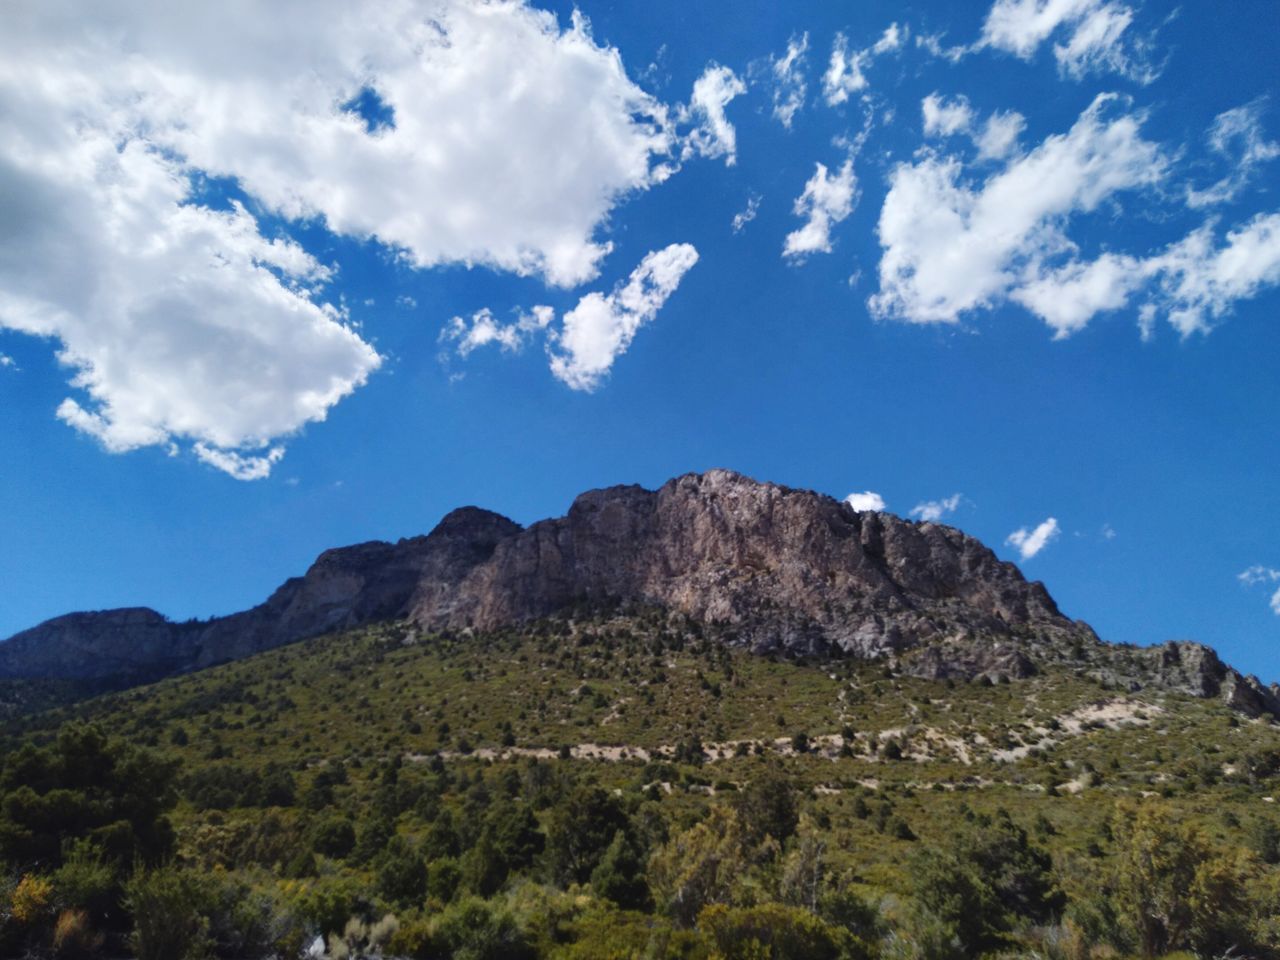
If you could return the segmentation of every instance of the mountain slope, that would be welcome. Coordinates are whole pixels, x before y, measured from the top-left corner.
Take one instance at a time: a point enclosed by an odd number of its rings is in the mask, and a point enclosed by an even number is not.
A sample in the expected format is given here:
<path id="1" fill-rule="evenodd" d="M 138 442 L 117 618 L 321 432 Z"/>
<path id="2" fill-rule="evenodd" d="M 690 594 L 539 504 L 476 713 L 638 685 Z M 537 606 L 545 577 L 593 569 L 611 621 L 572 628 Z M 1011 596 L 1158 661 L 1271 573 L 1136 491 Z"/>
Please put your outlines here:
<path id="1" fill-rule="evenodd" d="M 289 580 L 258 608 L 202 623 L 176 624 L 145 608 L 70 615 L 46 622 L 0 645 L 0 677 L 114 678 L 122 686 L 204 667 L 334 631 L 403 618 L 426 630 L 491 630 L 527 623 L 568 609 L 640 604 L 691 618 L 723 642 L 754 650 L 810 656 L 889 657 L 903 671 L 931 678 L 1024 677 L 1049 663 L 1085 663 L 1102 680 L 1132 689 L 1151 683 L 1201 696 L 1220 696 L 1249 713 L 1280 712 L 1276 693 L 1224 666 L 1209 649 L 1189 643 L 1141 652 L 1102 646 L 1088 625 L 1063 616 L 1041 583 L 1032 582 L 974 538 L 941 524 L 905 520 L 887 513 L 861 512 L 822 494 L 752 480 L 727 470 L 674 478 L 654 492 L 635 486 L 612 487 L 579 495 L 566 515 L 524 528 L 494 513 L 468 507 L 450 513 L 430 534 L 392 544 L 373 542 L 325 552 L 302 577 Z"/>

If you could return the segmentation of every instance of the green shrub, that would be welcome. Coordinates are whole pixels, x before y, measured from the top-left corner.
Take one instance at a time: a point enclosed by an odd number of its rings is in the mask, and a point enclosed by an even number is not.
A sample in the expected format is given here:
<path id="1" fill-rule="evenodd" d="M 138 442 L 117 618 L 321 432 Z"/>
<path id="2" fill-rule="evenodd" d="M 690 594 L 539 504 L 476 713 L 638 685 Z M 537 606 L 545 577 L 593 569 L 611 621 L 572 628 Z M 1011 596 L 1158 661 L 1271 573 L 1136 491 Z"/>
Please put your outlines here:
<path id="1" fill-rule="evenodd" d="M 213 942 L 210 936 L 207 912 L 211 905 L 210 892 L 200 876 L 193 872 L 174 867 L 162 867 L 136 873 L 125 885 L 125 906 L 135 925 L 129 941 L 139 960 L 202 960 L 212 955 Z"/>

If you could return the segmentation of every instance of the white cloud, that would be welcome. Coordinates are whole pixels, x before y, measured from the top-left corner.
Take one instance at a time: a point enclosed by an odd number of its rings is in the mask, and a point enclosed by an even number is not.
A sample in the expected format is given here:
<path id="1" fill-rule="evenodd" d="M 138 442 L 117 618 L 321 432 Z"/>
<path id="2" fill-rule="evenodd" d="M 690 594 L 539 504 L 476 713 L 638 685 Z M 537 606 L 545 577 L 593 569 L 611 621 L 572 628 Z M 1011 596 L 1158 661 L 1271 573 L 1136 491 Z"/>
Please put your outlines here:
<path id="1" fill-rule="evenodd" d="M 198 459 L 230 475 L 237 480 L 248 481 L 266 478 L 270 473 L 273 466 L 283 458 L 284 452 L 283 447 L 274 447 L 262 456 L 245 455 L 239 453 L 211 448 L 202 443 L 197 442 L 193 448 Z"/>
<path id="2" fill-rule="evenodd" d="M 1132 291 L 1145 282 L 1141 265 L 1132 257 L 1104 253 L 1090 263 L 1072 262 L 1059 269 L 1042 273 L 1011 292 L 1010 297 L 1044 320 L 1054 330 L 1055 338 L 1063 338 L 1084 328 L 1097 313 L 1121 308 L 1126 304 Z"/>
<path id="3" fill-rule="evenodd" d="M 1029 153 L 1016 158 L 976 187 L 964 182 L 961 160 L 931 152 L 912 163 L 902 163 L 893 171 L 877 228 L 881 245 L 880 292 L 869 301 L 874 314 L 920 323 L 957 321 L 964 312 L 996 305 L 1024 283 L 1041 275 L 1049 259 L 1075 248 L 1063 231 L 1072 214 L 1091 211 L 1118 191 L 1154 185 L 1163 179 L 1167 164 L 1158 146 L 1141 138 L 1141 116 L 1123 113 L 1109 117 L 1119 98 L 1099 96 L 1066 134 L 1051 136 Z"/>
<path id="4" fill-rule="evenodd" d="M 856 511 L 863 512 L 871 511 L 876 512 L 886 510 L 886 503 L 882 496 L 872 491 L 860 492 L 856 492 L 848 494 L 843 501 Z"/>
<path id="5" fill-rule="evenodd" d="M 496 319 L 489 308 L 484 308 L 476 312 L 468 319 L 458 316 L 453 317 L 442 330 L 439 336 L 439 341 L 456 343 L 456 352 L 464 358 L 478 348 L 496 343 L 505 351 L 519 351 L 532 335 L 547 329 L 554 318 L 554 310 L 549 306 L 539 305 L 533 307 L 528 313 L 522 314 L 513 322 L 504 324 Z"/>
<path id="6" fill-rule="evenodd" d="M 801 259 L 812 253 L 831 251 L 830 228 L 847 218 L 853 210 L 857 197 L 857 185 L 851 159 L 846 159 L 840 169 L 833 176 L 825 165 L 817 162 L 815 172 L 794 204 L 795 215 L 806 218 L 806 223 L 786 237 L 783 250 L 783 257 Z"/>
<path id="7" fill-rule="evenodd" d="M 803 108 L 807 93 L 807 84 L 804 74 L 807 56 L 808 36 L 807 32 L 798 38 L 794 36 L 790 39 L 785 54 L 781 57 L 770 57 L 769 65 L 773 87 L 773 116 L 789 130 L 796 114 Z"/>
<path id="8" fill-rule="evenodd" d="M 0 369 L 10 369 L 15 370 L 19 369 L 12 357 L 5 354 L 0 354 Z"/>
<path id="9" fill-rule="evenodd" d="M 595 390 L 618 356 L 625 353 L 639 327 L 651 320 L 680 283 L 684 275 L 698 260 L 697 250 L 690 244 L 673 244 L 663 249 L 649 253 L 631 274 L 626 283 L 618 285 L 609 296 L 593 292 L 582 298 L 574 309 L 564 316 L 561 330 L 555 335 L 551 358 L 551 373 L 573 389 L 588 391 Z"/>
<path id="10" fill-rule="evenodd" d="M 1141 265 L 1145 274 L 1159 276 L 1158 298 L 1170 324 L 1184 337 L 1196 332 L 1209 332 L 1214 321 L 1228 314 L 1236 301 L 1255 297 L 1263 288 L 1280 284 L 1280 213 L 1258 215 L 1244 225 L 1228 232 L 1224 246 L 1215 247 L 1212 221 Z"/>
<path id="11" fill-rule="evenodd" d="M 847 37 L 842 33 L 837 33 L 834 40 L 828 68 L 823 77 L 823 89 L 825 102 L 829 105 L 834 106 L 847 102 L 851 94 L 859 92 L 869 86 L 863 70 L 866 51 L 850 51 Z"/>
<path id="12" fill-rule="evenodd" d="M 682 110 L 682 118 L 697 124 L 685 140 L 682 156 L 686 158 L 696 155 L 712 158 L 723 156 L 727 165 L 733 166 L 736 161 L 736 131 L 725 115 L 725 106 L 736 97 L 746 92 L 746 86 L 729 68 L 712 64 L 708 67 L 695 83 L 689 105 Z"/>
<path id="13" fill-rule="evenodd" d="M 918 517 L 923 521 L 936 522 L 948 514 L 955 512 L 958 508 L 962 500 L 962 494 L 956 493 L 951 496 L 934 501 L 921 502 L 911 509 L 910 515 Z"/>
<path id="14" fill-rule="evenodd" d="M 1050 516 L 1032 530 L 1022 527 L 1010 534 L 1006 539 L 1005 543 L 1018 549 L 1022 560 L 1028 560 L 1040 553 L 1045 547 L 1059 536 L 1060 530 L 1057 520 Z"/>
<path id="15" fill-rule="evenodd" d="M 1280 581 L 1280 570 L 1259 565 L 1256 565 L 1247 569 L 1238 575 L 1238 579 L 1246 586 L 1274 583 Z M 1271 595 L 1269 603 L 1271 610 L 1280 617 L 1280 588 L 1277 588 Z"/>
<path id="16" fill-rule="evenodd" d="M 1187 197 L 1188 205 L 1195 208 L 1209 206 L 1232 201 L 1249 182 L 1257 166 L 1280 156 L 1280 143 L 1266 140 L 1261 126 L 1261 112 L 1264 101 L 1260 98 L 1248 104 L 1223 112 L 1216 117 L 1207 138 L 1211 150 L 1223 157 L 1230 163 L 1233 172 L 1204 190 L 1188 189 Z"/>
<path id="17" fill-rule="evenodd" d="M 1019 137 L 1026 124 L 1025 117 L 1014 111 L 992 113 L 982 126 L 978 127 L 978 118 L 968 99 L 962 95 L 948 98 L 935 92 L 925 97 L 922 102 L 923 133 L 928 137 L 940 137 L 966 135 L 976 146 L 979 158 L 997 160 L 1006 158 L 1017 150 Z"/>
<path id="18" fill-rule="evenodd" d="M 973 111 L 966 97 L 960 96 L 949 99 L 933 93 L 924 98 L 922 102 L 923 131 L 926 136 L 947 136 L 968 132 L 974 119 Z"/>
<path id="19" fill-rule="evenodd" d="M 895 52 L 901 49 L 908 38 L 909 30 L 905 25 L 900 25 L 895 22 L 885 29 L 881 36 L 872 47 L 872 54 L 879 55 L 889 52 Z"/>
<path id="20" fill-rule="evenodd" d="M 861 92 L 870 85 L 864 72 L 871 67 L 876 57 L 887 53 L 900 51 L 907 37 L 909 29 L 894 22 L 871 47 L 860 50 L 851 50 L 847 36 L 839 31 L 835 36 L 827 70 L 823 76 L 823 93 L 825 102 L 830 106 L 836 106 L 846 103 L 853 94 Z"/>
<path id="21" fill-rule="evenodd" d="M 260 475 L 272 461 L 252 451 L 325 417 L 330 407 L 364 383 L 381 359 L 319 291 L 332 272 L 287 238 L 266 235 L 248 206 L 209 207 L 205 184 L 224 177 L 252 199 L 252 208 L 287 220 L 313 219 L 337 234 L 378 240 L 410 265 L 482 264 L 571 286 L 594 277 L 611 246 L 597 234 L 617 202 L 668 177 L 674 137 L 668 109 L 629 81 L 617 51 L 596 44 L 583 17 L 562 31 L 552 15 L 517 2 L 473 3 L 451 0 L 359 7 L 337 1 L 183 7 L 180 17 L 158 0 L 94 7 L 51 0 L 22 3 L 0 36 L 0 194 L 8 198 L 0 254 L 0 326 L 57 339 L 79 395 L 63 401 L 58 416 L 115 451 L 182 440 L 202 444 L 202 458 L 236 476 Z"/>
<path id="22" fill-rule="evenodd" d="M 1016 111 L 994 113 L 990 116 L 981 132 L 974 137 L 974 141 L 979 151 L 979 156 L 991 159 L 1001 159 L 1016 151 L 1018 146 L 1018 140 L 1026 124 L 1025 117 Z"/>
<path id="23" fill-rule="evenodd" d="M 594 277 L 611 246 L 597 235 L 618 201 L 667 177 L 674 138 L 667 108 L 629 80 L 617 51 L 597 45 L 581 16 L 562 30 L 552 15 L 522 4 L 435 0 L 364 8 L 331 0 L 310 4 L 184 6 L 179 15 L 158 0 L 135 0 L 106 9 L 54 0 L 20 4 L 0 35 L 0 195 L 10 198 L 0 239 L 0 326 L 57 340 L 79 394 L 60 405 L 58 416 L 115 452 L 180 439 L 203 445 L 196 455 L 236 476 L 259 476 L 272 461 L 252 452 L 317 420 L 366 380 L 381 358 L 352 328 L 344 311 L 319 299 L 332 270 L 287 238 L 266 235 L 248 206 L 207 206 L 207 183 L 232 182 L 260 210 L 287 220 L 310 219 L 343 236 L 374 238 L 410 265 L 481 264 L 570 286 Z"/>
<path id="24" fill-rule="evenodd" d="M 962 45 L 943 46 L 943 34 L 918 34 L 915 39 L 915 44 L 918 49 L 923 49 L 932 56 L 946 60 L 951 63 L 958 63 L 973 51 L 971 47 Z"/>
<path id="25" fill-rule="evenodd" d="M 1130 29 L 1135 13 L 1128 5 L 1110 0 L 995 0 L 984 23 L 982 36 L 976 47 L 991 47 L 1009 52 L 1024 60 L 1030 60 L 1042 44 L 1053 35 L 1065 36 L 1065 42 L 1054 44 L 1054 53 L 1060 72 L 1077 80 L 1090 73 L 1111 71 L 1142 83 L 1149 83 L 1157 77 L 1159 71 L 1148 63 L 1146 41 L 1134 38 Z"/>
<path id="26" fill-rule="evenodd" d="M 760 194 L 753 194 L 748 197 L 747 206 L 733 217 L 732 224 L 733 233 L 740 233 L 748 223 L 756 218 L 762 198 Z"/>

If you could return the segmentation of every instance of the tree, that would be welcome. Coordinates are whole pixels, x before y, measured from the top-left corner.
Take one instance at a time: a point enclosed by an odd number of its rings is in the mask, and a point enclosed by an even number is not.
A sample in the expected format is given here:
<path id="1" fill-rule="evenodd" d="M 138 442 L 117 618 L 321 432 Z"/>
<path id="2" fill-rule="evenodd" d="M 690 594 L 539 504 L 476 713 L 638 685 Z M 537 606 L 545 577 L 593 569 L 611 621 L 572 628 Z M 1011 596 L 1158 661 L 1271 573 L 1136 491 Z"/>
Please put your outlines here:
<path id="1" fill-rule="evenodd" d="M 136 858 L 151 864 L 171 855 L 175 838 L 166 814 L 176 801 L 174 786 L 178 766 L 119 741 L 110 741 L 94 727 L 68 726 L 53 744 L 39 749 L 28 745 L 8 756 L 0 773 L 0 858 L 19 865 L 58 866 L 65 850 L 81 839 L 87 840 L 105 857 L 118 864 L 131 865 Z"/>
<path id="2" fill-rule="evenodd" d="M 1046 852 L 1030 843 L 1026 832 L 1002 812 L 990 825 L 972 828 L 959 834 L 946 850 L 922 852 L 914 858 L 913 869 L 917 899 L 926 910 L 951 930 L 967 952 L 974 954 L 1000 945 L 1003 936 L 1020 917 L 1043 923 L 1062 907 L 1064 899 L 1052 882 L 1052 860 Z"/>
<path id="3" fill-rule="evenodd" d="M 649 878 L 654 897 L 676 922 L 686 926 L 692 925 L 705 905 L 730 903 L 735 885 L 750 866 L 747 839 L 739 816 L 734 810 L 721 806 L 713 806 L 705 819 L 673 837 L 655 853 L 649 864 Z"/>
<path id="4" fill-rule="evenodd" d="M 1238 946 L 1248 922 L 1247 882 L 1256 864 L 1247 851 L 1213 847 L 1200 829 L 1177 816 L 1167 805 L 1155 802 L 1119 805 L 1112 823 L 1112 835 L 1122 840 L 1112 865 L 1113 892 L 1122 917 L 1132 926 L 1142 955 L 1149 958 L 1171 950 L 1189 947 L 1198 952 L 1213 953 L 1230 946 Z"/>
<path id="5" fill-rule="evenodd" d="M 630 832 L 630 823 L 618 800 L 597 786 L 580 786 L 553 808 L 546 838 L 546 858 L 549 872 L 553 881 L 562 885 L 587 882 L 618 831 Z"/>
<path id="6" fill-rule="evenodd" d="M 652 906 L 652 898 L 644 874 L 644 862 L 635 844 L 624 831 L 618 831 L 593 872 L 590 879 L 592 889 L 598 895 L 625 909 L 648 911 Z"/>
<path id="7" fill-rule="evenodd" d="M 387 900 L 399 906 L 406 906 L 417 903 L 425 897 L 427 889 L 427 869 L 422 857 L 402 837 L 393 837 L 377 864 L 376 887 L 379 894 Z"/>
<path id="8" fill-rule="evenodd" d="M 786 774 L 776 767 L 771 767 L 757 776 L 753 777 L 744 789 L 736 796 L 734 804 L 741 826 L 749 843 L 758 843 L 768 835 L 779 843 L 785 842 L 795 831 L 799 818 L 794 788 Z"/>

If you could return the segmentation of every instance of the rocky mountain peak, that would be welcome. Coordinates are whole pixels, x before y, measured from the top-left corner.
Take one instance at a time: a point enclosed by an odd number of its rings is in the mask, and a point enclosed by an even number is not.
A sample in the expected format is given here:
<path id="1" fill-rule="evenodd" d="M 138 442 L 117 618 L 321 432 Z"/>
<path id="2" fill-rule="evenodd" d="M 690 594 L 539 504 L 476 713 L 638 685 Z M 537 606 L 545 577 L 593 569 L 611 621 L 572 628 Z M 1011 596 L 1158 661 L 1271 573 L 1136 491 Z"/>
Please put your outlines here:
<path id="1" fill-rule="evenodd" d="M 392 543 L 375 541 L 324 551 L 304 575 L 289 580 L 257 608 L 202 623 L 173 624 L 152 610 L 134 609 L 59 617 L 0 644 L 0 676 L 108 677 L 194 669 L 316 635 L 386 620 L 410 620 L 429 630 L 489 630 L 510 627 L 573 609 L 633 604 L 657 608 L 700 622 L 718 639 L 760 652 L 890 658 L 900 669 L 927 677 L 1024 676 L 1046 663 L 1106 661 L 1090 668 L 1106 681 L 1132 685 L 1151 682 L 1200 696 L 1219 696 L 1250 712 L 1280 710 L 1275 693 L 1225 667 L 1207 647 L 1176 646 L 1111 657 L 1088 626 L 1063 615 L 1045 589 L 972 537 L 942 524 L 907 520 L 885 512 L 861 512 L 827 495 L 754 480 L 734 471 L 718 469 L 676 477 L 654 491 L 632 484 L 594 490 L 578 495 L 565 515 L 524 527 L 491 511 L 466 506 L 448 513 L 429 534 Z"/>

